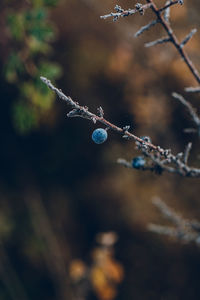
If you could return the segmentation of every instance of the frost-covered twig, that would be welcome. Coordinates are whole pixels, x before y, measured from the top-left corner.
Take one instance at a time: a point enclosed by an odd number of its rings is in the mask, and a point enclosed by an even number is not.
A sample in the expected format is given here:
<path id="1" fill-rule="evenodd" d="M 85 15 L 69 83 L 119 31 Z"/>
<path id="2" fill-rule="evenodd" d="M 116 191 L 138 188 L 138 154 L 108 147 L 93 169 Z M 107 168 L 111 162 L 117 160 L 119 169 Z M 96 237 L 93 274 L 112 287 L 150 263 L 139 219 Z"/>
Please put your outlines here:
<path id="1" fill-rule="evenodd" d="M 111 12 L 110 14 L 107 14 L 99 17 L 102 19 L 106 19 L 112 17 L 113 17 L 113 21 L 117 21 L 120 17 L 126 17 L 134 14 L 138 12 L 143 15 L 146 9 L 147 10 L 151 5 L 152 4 L 147 4 L 143 5 L 139 3 L 138 2 L 135 6 L 135 9 L 130 9 L 126 10 L 122 8 L 118 5 L 116 5 L 114 9 L 115 9 L 116 12 L 115 13 Z"/>
<path id="2" fill-rule="evenodd" d="M 172 154 L 171 155 L 170 151 L 166 158 L 161 157 L 158 152 L 149 152 L 148 150 L 144 149 L 143 148 L 142 152 L 144 156 L 148 158 L 145 165 L 140 168 L 135 168 L 145 171 L 151 171 L 156 173 L 157 174 L 161 174 L 164 172 L 172 173 L 173 174 L 177 174 L 184 177 L 200 177 L 200 169 L 195 168 L 188 166 L 187 162 L 184 161 L 183 154 L 182 152 L 178 153 L 176 156 Z M 118 158 L 117 162 L 122 165 L 129 168 L 134 168 L 132 161 L 129 161 L 122 158 Z"/>
<path id="3" fill-rule="evenodd" d="M 103 124 L 107 127 L 121 134 L 124 138 L 134 140 L 138 149 L 147 157 L 154 163 L 153 169 L 152 166 L 143 169 L 152 170 L 156 170 L 159 168 L 161 172 L 166 171 L 172 173 L 176 173 L 182 176 L 195 177 L 200 177 L 200 169 L 192 168 L 183 162 L 182 158 L 183 154 L 179 152 L 177 155 L 173 155 L 169 149 L 164 149 L 151 143 L 148 139 L 146 140 L 133 134 L 134 133 L 129 132 L 129 125 L 122 128 L 115 125 L 108 121 L 103 117 L 102 107 L 100 116 L 90 112 L 88 108 L 84 106 L 80 106 L 78 102 L 73 101 L 70 97 L 65 95 L 62 91 L 55 87 L 51 82 L 51 81 L 44 77 L 40 77 L 43 82 L 58 95 L 59 98 L 67 102 L 73 109 L 66 115 L 69 117 L 80 117 L 91 120 L 94 123 L 99 122 Z"/>
<path id="4" fill-rule="evenodd" d="M 148 229 L 153 232 L 170 236 L 176 239 L 185 243 L 194 242 L 199 246 L 200 246 L 200 222 L 199 222 L 195 220 L 187 220 L 175 212 L 168 206 L 159 198 L 154 198 L 153 200 L 153 204 L 158 208 L 165 217 L 175 225 L 174 227 L 165 226 L 154 224 L 150 224 L 148 225 Z"/>
<path id="5" fill-rule="evenodd" d="M 153 145 L 152 143 L 146 142 L 145 142 L 140 138 L 133 134 L 128 131 L 129 127 L 130 126 L 126 126 L 122 128 L 119 127 L 106 120 L 102 115 L 100 116 L 90 112 L 86 106 L 80 106 L 79 103 L 72 100 L 71 97 L 67 96 L 59 89 L 54 86 L 51 82 L 51 81 L 46 78 L 41 76 L 40 78 L 43 82 L 44 83 L 57 94 L 59 98 L 67 102 L 73 109 L 66 115 L 69 117 L 80 117 L 91 120 L 94 123 L 99 122 L 103 124 L 107 127 L 119 133 L 125 138 L 134 140 L 141 144 L 145 144 L 148 148 L 150 151 L 154 151 L 158 152 L 163 156 L 165 156 L 165 150 L 158 146 Z M 99 113 L 99 108 L 98 111 Z"/>

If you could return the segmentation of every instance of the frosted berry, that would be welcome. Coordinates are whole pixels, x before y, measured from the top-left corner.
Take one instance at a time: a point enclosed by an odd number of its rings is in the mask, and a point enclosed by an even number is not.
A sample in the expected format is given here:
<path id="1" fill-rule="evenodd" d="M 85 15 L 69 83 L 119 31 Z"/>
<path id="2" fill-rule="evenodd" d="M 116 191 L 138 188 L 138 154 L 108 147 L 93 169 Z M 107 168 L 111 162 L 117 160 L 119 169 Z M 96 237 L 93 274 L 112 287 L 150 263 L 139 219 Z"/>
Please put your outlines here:
<path id="1" fill-rule="evenodd" d="M 144 167 L 144 166 L 146 162 L 144 158 L 140 156 L 136 157 L 132 160 L 132 167 L 136 169 L 140 169 L 140 168 Z"/>
<path id="2" fill-rule="evenodd" d="M 92 134 L 92 139 L 96 144 L 100 144 L 104 143 L 107 139 L 107 137 L 108 135 L 106 130 L 102 128 L 98 128 L 94 130 Z"/>

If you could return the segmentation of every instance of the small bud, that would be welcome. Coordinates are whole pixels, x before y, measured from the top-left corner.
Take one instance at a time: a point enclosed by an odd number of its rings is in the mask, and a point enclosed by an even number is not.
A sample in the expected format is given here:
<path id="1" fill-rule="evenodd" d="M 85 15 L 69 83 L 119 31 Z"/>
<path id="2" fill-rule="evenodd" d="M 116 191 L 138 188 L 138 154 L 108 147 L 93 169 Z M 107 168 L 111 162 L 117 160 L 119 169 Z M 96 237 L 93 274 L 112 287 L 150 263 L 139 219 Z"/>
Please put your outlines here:
<path id="1" fill-rule="evenodd" d="M 151 138 L 148 136 L 141 136 L 140 138 L 145 142 L 151 143 Z"/>

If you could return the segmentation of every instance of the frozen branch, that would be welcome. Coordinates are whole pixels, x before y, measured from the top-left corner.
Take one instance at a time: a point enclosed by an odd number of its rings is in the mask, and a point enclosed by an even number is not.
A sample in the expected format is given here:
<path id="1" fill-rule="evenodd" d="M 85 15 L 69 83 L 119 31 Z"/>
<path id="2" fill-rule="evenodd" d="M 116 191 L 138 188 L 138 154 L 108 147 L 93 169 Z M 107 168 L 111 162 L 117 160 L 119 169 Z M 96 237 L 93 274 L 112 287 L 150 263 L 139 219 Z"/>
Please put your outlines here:
<path id="1" fill-rule="evenodd" d="M 71 97 L 67 96 L 59 89 L 54 86 L 51 82 L 51 81 L 46 78 L 41 76 L 40 78 L 43 82 L 45 84 L 57 94 L 59 98 L 65 101 L 69 105 L 73 108 L 72 109 L 67 115 L 69 117 L 80 117 L 91 120 L 94 123 L 99 122 L 103 124 L 107 127 L 119 133 L 123 136 L 125 135 L 126 136 L 130 139 L 137 141 L 138 143 L 145 144 L 151 152 L 151 150 L 160 152 L 161 155 L 165 155 L 165 150 L 157 146 L 156 146 L 149 142 L 145 142 L 140 138 L 129 132 L 128 129 L 131 128 L 126 126 L 122 128 L 121 128 L 111 123 L 101 116 L 95 115 L 97 114 L 91 113 L 88 109 L 88 107 L 82 106 L 79 105 L 79 103 L 72 100 Z"/>
<path id="2" fill-rule="evenodd" d="M 149 158 L 153 165 L 148 166 L 144 166 L 143 170 L 150 170 L 160 172 L 165 171 L 178 174 L 182 176 L 193 177 L 200 177 L 200 169 L 192 168 L 190 167 L 182 161 L 183 153 L 178 153 L 177 155 L 173 155 L 169 149 L 164 149 L 151 143 L 151 141 L 145 139 L 137 136 L 130 132 L 129 131 L 129 125 L 122 128 L 115 125 L 110 122 L 103 117 L 102 114 L 103 109 L 101 107 L 101 116 L 95 114 L 89 111 L 88 107 L 80 106 L 79 103 L 72 100 L 71 97 L 67 96 L 60 90 L 53 85 L 50 80 L 44 77 L 40 77 L 43 83 L 45 84 L 57 94 L 60 99 L 64 100 L 67 104 L 71 106 L 72 110 L 66 115 L 69 117 L 81 117 L 90 120 L 94 123 L 99 122 L 116 132 L 127 138 L 136 142 L 137 149 L 141 151 L 145 156 Z M 130 165 L 128 164 L 125 166 L 130 167 Z"/>
<path id="3" fill-rule="evenodd" d="M 148 159 L 144 165 L 140 168 L 136 168 L 145 171 L 151 171 L 157 174 L 161 174 L 164 172 L 166 172 L 174 174 L 178 174 L 185 177 L 200 177 L 200 169 L 197 169 L 189 167 L 187 163 L 187 158 L 188 160 L 187 154 L 189 157 L 189 146 L 186 147 L 186 148 L 188 152 L 186 154 L 186 149 L 184 153 L 181 152 L 176 155 L 171 154 L 171 150 L 165 150 L 166 154 L 165 158 L 160 156 L 159 152 L 155 152 L 149 151 L 148 150 L 145 145 L 141 146 L 136 142 L 137 149 L 141 150 L 144 157 Z M 122 158 L 120 158 L 116 161 L 120 164 L 128 168 L 135 169 L 134 164 L 133 166 L 133 161 L 128 161 Z"/>
<path id="4" fill-rule="evenodd" d="M 147 4 L 143 5 L 139 3 L 138 3 L 135 5 L 135 9 L 130 9 L 126 10 L 122 8 L 118 5 L 116 5 L 114 9 L 115 9 L 116 12 L 115 13 L 111 12 L 110 14 L 107 14 L 99 17 L 102 19 L 106 19 L 112 17 L 113 17 L 113 21 L 117 21 L 120 17 L 126 17 L 134 14 L 139 12 L 139 13 L 143 15 L 146 9 L 150 8 L 151 4 Z"/>
<path id="5" fill-rule="evenodd" d="M 145 164 L 140 169 L 140 170 L 147 171 L 151 171 L 157 174 L 162 174 L 163 172 L 174 173 L 178 174 L 182 176 L 193 177 L 198 177 L 200 176 L 199 171 L 200 173 L 200 169 L 195 169 L 188 166 L 187 161 L 187 155 L 189 155 L 189 145 L 188 148 L 188 152 L 187 154 L 184 150 L 184 153 L 181 152 L 176 155 L 172 154 L 170 149 L 166 150 L 165 149 L 166 153 L 165 157 L 161 157 L 159 153 L 159 152 L 148 151 L 148 148 L 144 145 L 139 144 L 136 142 L 137 149 L 141 150 L 143 154 L 144 157 L 148 158 L 148 159 Z M 135 168 L 132 162 L 134 161 L 128 161 L 121 158 L 118 161 L 118 163 L 127 167 L 131 168 Z"/>

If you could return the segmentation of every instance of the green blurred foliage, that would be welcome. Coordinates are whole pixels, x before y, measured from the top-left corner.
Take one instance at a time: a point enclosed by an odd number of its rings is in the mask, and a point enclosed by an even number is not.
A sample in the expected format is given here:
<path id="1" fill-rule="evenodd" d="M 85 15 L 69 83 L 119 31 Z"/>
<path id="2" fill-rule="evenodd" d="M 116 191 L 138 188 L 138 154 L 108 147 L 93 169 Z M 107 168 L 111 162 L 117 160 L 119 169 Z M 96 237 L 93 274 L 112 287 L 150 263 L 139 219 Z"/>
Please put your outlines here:
<path id="1" fill-rule="evenodd" d="M 51 62 L 52 48 L 50 44 L 55 38 L 56 28 L 49 20 L 49 11 L 51 7 L 58 4 L 58 0 L 50 1 L 46 1 L 34 0 L 28 6 L 24 4 L 24 6 L 18 11 L 13 10 L 8 10 L 7 15 L 7 27 L 9 31 L 9 42 L 11 46 L 11 50 L 6 60 L 4 67 L 4 75 L 7 81 L 17 87 L 19 91 L 18 100 L 14 101 L 13 114 L 14 126 L 19 133 L 26 134 L 39 126 L 45 113 L 51 110 L 55 96 L 41 83 L 39 78 L 41 75 L 46 76 L 52 80 L 59 78 L 61 74 L 61 65 Z"/>

